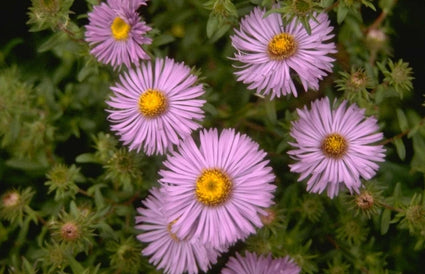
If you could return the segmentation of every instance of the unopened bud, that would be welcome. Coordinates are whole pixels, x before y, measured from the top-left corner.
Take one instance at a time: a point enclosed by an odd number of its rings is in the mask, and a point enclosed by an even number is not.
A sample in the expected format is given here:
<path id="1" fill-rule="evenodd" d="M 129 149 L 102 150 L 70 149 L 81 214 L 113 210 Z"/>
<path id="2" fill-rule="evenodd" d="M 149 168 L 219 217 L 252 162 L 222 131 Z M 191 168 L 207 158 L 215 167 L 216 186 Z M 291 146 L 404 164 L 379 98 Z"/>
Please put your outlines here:
<path id="1" fill-rule="evenodd" d="M 382 49 L 387 41 L 387 37 L 383 30 L 379 29 L 371 29 L 367 34 L 366 39 L 366 43 L 369 48 L 374 50 L 378 50 Z"/>
<path id="2" fill-rule="evenodd" d="M 359 208 L 363 210 L 367 210 L 371 209 L 374 205 L 374 199 L 372 195 L 368 192 L 363 192 L 356 197 L 356 203 Z"/>
<path id="3" fill-rule="evenodd" d="M 413 205 L 409 207 L 408 207 L 406 211 L 406 219 L 411 223 L 416 223 L 424 220 L 425 218 L 425 209 L 420 205 Z"/>
<path id="4" fill-rule="evenodd" d="M 264 215 L 260 214 L 260 218 L 261 222 L 265 225 L 269 225 L 275 220 L 276 216 L 275 210 L 269 209 L 264 210 L 266 211 L 267 215 Z"/>
<path id="5" fill-rule="evenodd" d="M 20 204 L 20 195 L 18 192 L 12 191 L 13 192 L 6 193 L 2 198 L 2 202 L 4 207 L 8 208 L 15 207 Z"/>
<path id="6" fill-rule="evenodd" d="M 357 70 L 351 74 L 350 80 L 350 84 L 356 89 L 361 89 L 366 87 L 367 81 L 368 80 L 367 76 L 365 72 L 361 70 Z"/>
<path id="7" fill-rule="evenodd" d="M 73 241 L 79 238 L 80 236 L 80 232 L 78 226 L 72 222 L 66 222 L 68 223 L 64 223 L 61 228 L 61 234 L 62 238 L 66 241 Z"/>

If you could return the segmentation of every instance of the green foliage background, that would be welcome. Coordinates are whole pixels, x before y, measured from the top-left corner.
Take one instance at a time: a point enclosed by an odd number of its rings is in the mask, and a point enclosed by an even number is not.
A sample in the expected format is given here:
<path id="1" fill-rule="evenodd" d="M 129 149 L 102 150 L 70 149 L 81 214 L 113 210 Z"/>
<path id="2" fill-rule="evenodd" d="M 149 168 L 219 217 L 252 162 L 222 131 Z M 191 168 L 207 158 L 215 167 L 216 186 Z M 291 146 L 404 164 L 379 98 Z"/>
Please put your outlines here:
<path id="1" fill-rule="evenodd" d="M 291 96 L 270 101 L 256 96 L 234 78 L 231 56 L 234 52 L 229 39 L 240 18 L 258 4 L 271 10 L 273 1 L 262 0 L 242 1 L 151 0 L 139 13 L 153 29 L 149 34 L 154 42 L 146 48 L 152 56 L 161 57 L 169 56 L 194 68 L 205 85 L 206 95 L 204 127 L 233 128 L 250 136 L 267 152 L 277 178 L 276 204 L 271 210 L 276 218 L 244 242 L 240 242 L 223 255 L 210 272 L 217 273 L 235 251 L 249 250 L 264 253 L 272 252 L 275 257 L 291 255 L 301 267 L 304 273 L 419 273 L 425 253 L 425 201 L 424 196 L 425 136 L 423 99 L 425 63 L 419 56 L 425 46 L 422 21 L 425 10 L 424 1 L 369 0 L 281 0 L 281 12 L 294 16 L 297 11 L 295 4 L 309 4 L 303 23 L 311 10 L 326 10 L 332 21 L 338 50 L 333 73 L 323 80 L 319 91 L 300 92 L 298 99 Z M 2 3 L 0 49 L 0 185 L 0 273 L 157 273 L 140 253 L 143 246 L 135 239 L 134 218 L 136 209 L 151 187 L 157 185 L 157 173 L 165 156 L 150 157 L 128 151 L 111 133 L 106 119 L 105 102 L 111 92 L 108 87 L 117 79 L 118 73 L 96 61 L 89 53 L 89 47 L 83 40 L 87 14 L 98 0 L 34 0 Z M 360 195 L 369 194 L 373 199 L 373 205 L 366 209 L 359 207 L 359 195 L 350 196 L 343 193 L 331 201 L 326 195 L 307 194 L 304 182 L 297 182 L 297 175 L 289 172 L 288 165 L 291 161 L 287 155 L 290 124 L 296 117 L 295 109 L 321 96 L 344 98 L 365 108 L 368 115 L 375 115 L 385 136 L 386 159 L 375 178 L 368 182 Z M 388 40 L 377 46 L 365 37 L 372 26 L 385 31 Z M 65 240 L 60 229 L 67 223 L 75 224 L 79 232 L 75 240 Z M 353 86 L 350 78 L 359 71 L 368 80 L 364 86 Z"/>

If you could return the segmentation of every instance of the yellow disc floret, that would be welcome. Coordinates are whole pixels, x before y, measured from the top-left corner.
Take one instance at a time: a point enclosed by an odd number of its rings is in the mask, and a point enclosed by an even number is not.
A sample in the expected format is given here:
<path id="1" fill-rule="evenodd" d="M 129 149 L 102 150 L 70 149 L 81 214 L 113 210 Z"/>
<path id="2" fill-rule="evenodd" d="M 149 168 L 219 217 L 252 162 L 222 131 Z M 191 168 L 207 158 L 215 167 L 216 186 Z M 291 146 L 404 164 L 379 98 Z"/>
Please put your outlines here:
<path id="1" fill-rule="evenodd" d="M 131 28 L 130 25 L 125 22 L 122 18 L 118 17 L 116 17 L 113 21 L 110 28 L 111 28 L 112 33 L 113 37 L 117 40 L 125 40 L 127 39 Z"/>
<path id="2" fill-rule="evenodd" d="M 196 189 L 195 191 L 197 199 L 202 203 L 208 206 L 215 206 L 223 204 L 229 197 L 232 187 L 232 183 L 228 175 L 219 169 L 205 169 L 201 174 L 196 181 Z"/>
<path id="3" fill-rule="evenodd" d="M 168 106 L 168 102 L 166 97 L 162 92 L 155 89 L 149 89 L 140 95 L 138 104 L 140 112 L 147 118 L 154 118 L 161 115 L 162 114 L 166 111 Z"/>
<path id="4" fill-rule="evenodd" d="M 276 60 L 282 60 L 290 57 L 296 52 L 297 48 L 297 44 L 293 35 L 286 33 L 281 33 L 274 36 L 273 37 L 268 44 L 268 53 L 271 59 Z"/>
<path id="5" fill-rule="evenodd" d="M 346 152 L 348 148 L 348 145 L 346 140 L 344 137 L 337 133 L 333 133 L 328 135 L 323 139 L 321 146 L 321 149 L 324 154 L 329 157 L 332 158 L 338 159 L 345 155 Z"/>

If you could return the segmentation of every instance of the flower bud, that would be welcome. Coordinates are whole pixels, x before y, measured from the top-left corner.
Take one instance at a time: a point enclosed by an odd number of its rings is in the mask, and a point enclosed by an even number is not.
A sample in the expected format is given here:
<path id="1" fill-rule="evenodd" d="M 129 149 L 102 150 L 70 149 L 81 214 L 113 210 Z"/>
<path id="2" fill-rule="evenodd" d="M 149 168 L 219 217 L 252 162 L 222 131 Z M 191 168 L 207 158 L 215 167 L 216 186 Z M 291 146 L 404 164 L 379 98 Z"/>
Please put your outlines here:
<path id="1" fill-rule="evenodd" d="M 11 191 L 11 192 L 5 194 L 2 198 L 2 203 L 5 208 L 12 208 L 18 206 L 20 202 L 20 195 L 19 193 L 15 191 Z"/>
<path id="2" fill-rule="evenodd" d="M 276 218 L 276 214 L 274 210 L 269 208 L 265 210 L 267 214 L 268 215 L 264 215 L 260 214 L 260 219 L 264 226 L 265 224 L 266 226 L 272 224 L 273 222 Z"/>
<path id="3" fill-rule="evenodd" d="M 362 210 L 370 210 L 374 205 L 374 199 L 372 195 L 368 192 L 366 191 L 361 193 L 355 198 L 357 207 L 361 209 Z"/>
<path id="4" fill-rule="evenodd" d="M 411 91 L 413 88 L 412 80 L 415 78 L 412 75 L 412 69 L 409 65 L 409 63 L 405 62 L 401 59 L 394 63 L 390 58 L 388 62 L 389 69 L 385 68 L 381 65 L 381 70 L 383 70 L 384 77 L 384 82 L 387 82 L 391 86 L 401 95 L 405 92 Z"/>
<path id="5" fill-rule="evenodd" d="M 80 173 L 78 168 L 74 165 L 68 167 L 62 164 L 54 165 L 46 175 L 49 180 L 44 183 L 49 187 L 48 193 L 55 192 L 55 200 L 59 200 L 68 197 L 74 197 L 76 193 L 77 193 L 79 189 L 76 184 L 76 182 L 81 182 L 84 178 Z"/>
<path id="6" fill-rule="evenodd" d="M 302 201 L 301 202 L 300 207 L 301 215 L 306 218 L 312 222 L 317 222 L 322 214 L 324 210 L 323 204 L 322 203 L 320 199 L 316 196 L 306 195 Z"/>
<path id="7" fill-rule="evenodd" d="M 52 238 L 66 248 L 77 253 L 81 251 L 87 251 L 92 244 L 92 239 L 94 228 L 94 224 L 93 215 L 88 215 L 82 214 L 80 210 L 77 207 L 71 208 L 71 213 L 63 212 L 58 216 L 58 219 L 54 219 L 49 222 L 49 226 L 52 233 Z"/>
<path id="8" fill-rule="evenodd" d="M 121 188 L 125 191 L 129 192 L 133 191 L 134 187 L 140 185 L 142 181 L 141 162 L 140 156 L 133 152 L 127 150 L 122 148 L 115 152 L 104 167 L 106 168 L 106 179 L 109 179 L 113 182 L 116 189 Z"/>
<path id="9" fill-rule="evenodd" d="M 26 214 L 30 210 L 29 206 L 28 206 L 34 193 L 31 189 L 32 188 L 28 188 L 23 191 L 14 190 L 10 190 L 3 194 L 0 201 L 0 218 L 7 220 L 13 223 L 13 222 L 17 221 L 22 223 L 25 212 Z"/>
<path id="10" fill-rule="evenodd" d="M 107 163 L 110 159 L 114 153 L 116 148 L 117 142 L 117 140 L 109 134 L 106 134 L 102 132 L 100 132 L 96 137 L 92 137 L 95 144 L 94 146 L 96 150 L 96 155 L 102 164 L 103 163 Z"/>
<path id="11" fill-rule="evenodd" d="M 72 222 L 67 222 L 63 224 L 60 230 L 60 233 L 63 240 L 68 241 L 73 241 L 79 238 L 80 237 L 80 233 L 79 228 L 77 225 Z"/>
<path id="12" fill-rule="evenodd" d="M 366 44 L 369 48 L 370 49 L 376 51 L 380 50 L 384 48 L 387 42 L 387 37 L 383 30 L 381 29 L 370 29 L 367 34 L 366 37 Z"/>
<path id="13" fill-rule="evenodd" d="M 139 243 L 135 241 L 135 237 L 131 237 L 124 240 L 119 241 L 121 242 L 109 242 L 107 245 L 107 250 L 112 252 L 111 259 L 111 267 L 121 273 L 140 273 L 141 262 L 140 257 L 140 253 L 141 247 Z"/>

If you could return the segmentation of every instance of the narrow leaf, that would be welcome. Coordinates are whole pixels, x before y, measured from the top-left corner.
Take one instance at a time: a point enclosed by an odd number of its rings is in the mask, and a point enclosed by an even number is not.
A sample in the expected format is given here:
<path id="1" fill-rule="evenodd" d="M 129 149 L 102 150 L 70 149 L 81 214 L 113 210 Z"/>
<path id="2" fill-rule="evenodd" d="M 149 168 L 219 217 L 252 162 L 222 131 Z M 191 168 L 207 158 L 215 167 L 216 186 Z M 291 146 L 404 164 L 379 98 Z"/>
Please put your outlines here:
<path id="1" fill-rule="evenodd" d="M 402 110 L 398 108 L 396 111 L 398 121 L 401 131 L 405 131 L 408 130 L 408 122 L 406 116 Z"/>
<path id="2" fill-rule="evenodd" d="M 394 144 L 396 148 L 397 153 L 400 159 L 403 160 L 405 159 L 406 153 L 405 146 L 402 140 L 402 139 L 399 138 L 394 140 Z"/>
<path id="3" fill-rule="evenodd" d="M 382 214 L 381 217 L 381 222 L 380 231 L 382 235 L 386 234 L 388 231 L 390 223 L 391 217 L 391 211 L 389 209 L 385 209 Z"/>

